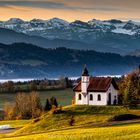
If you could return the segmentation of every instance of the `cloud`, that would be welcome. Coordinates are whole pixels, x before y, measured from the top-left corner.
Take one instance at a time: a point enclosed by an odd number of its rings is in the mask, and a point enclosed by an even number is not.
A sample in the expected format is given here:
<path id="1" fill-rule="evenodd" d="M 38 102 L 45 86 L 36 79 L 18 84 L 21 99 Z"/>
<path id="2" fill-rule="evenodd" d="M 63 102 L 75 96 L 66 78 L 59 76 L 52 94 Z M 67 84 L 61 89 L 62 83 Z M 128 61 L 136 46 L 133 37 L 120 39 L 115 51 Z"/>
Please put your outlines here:
<path id="1" fill-rule="evenodd" d="M 78 10 L 91 12 L 95 11 L 108 12 L 127 11 L 127 12 L 131 9 L 129 8 L 133 9 L 134 8 L 129 6 L 132 5 L 130 4 L 127 8 L 125 3 L 124 3 L 126 0 L 122 1 L 123 0 L 116 0 L 118 1 L 110 0 L 76 0 L 44 0 L 38 1 L 40 0 L 0 0 L 0 7 L 7 7 L 14 6 L 19 7 L 23 6 L 26 7 L 43 8 L 56 10 L 60 9 L 71 10 Z M 127 2 L 128 3 L 132 3 L 130 2 L 132 1 L 127 0 Z M 134 5 L 133 3 L 133 6 L 137 6 L 138 5 Z"/>
<path id="2" fill-rule="evenodd" d="M 31 7 L 42 8 L 46 8 L 55 9 L 55 8 L 59 9 L 63 9 L 65 6 L 65 4 L 61 3 L 52 2 L 48 1 L 25 1 L 19 0 L 21 1 L 14 0 L 4 1 L 0 0 L 0 7 L 16 6 L 20 6 Z"/>
<path id="3" fill-rule="evenodd" d="M 58 9 L 75 10 L 92 11 L 120 11 L 120 9 L 115 7 L 111 7 L 97 4 L 98 5 L 94 5 L 91 0 L 87 0 L 87 4 L 89 2 L 93 4 L 91 5 L 86 5 L 86 3 L 82 1 L 81 0 L 81 4 L 79 0 L 74 1 L 71 3 L 69 3 L 64 0 L 58 0 L 52 1 L 44 0 L 46 1 L 32 0 L 7 0 L 3 1 L 5 0 L 0 0 L 0 7 L 4 7 L 15 6 L 19 7 L 20 6 L 29 7 L 40 8 L 55 9 L 53 10 L 57 9 L 58 11 Z M 75 3 L 76 1 L 80 3 Z"/>

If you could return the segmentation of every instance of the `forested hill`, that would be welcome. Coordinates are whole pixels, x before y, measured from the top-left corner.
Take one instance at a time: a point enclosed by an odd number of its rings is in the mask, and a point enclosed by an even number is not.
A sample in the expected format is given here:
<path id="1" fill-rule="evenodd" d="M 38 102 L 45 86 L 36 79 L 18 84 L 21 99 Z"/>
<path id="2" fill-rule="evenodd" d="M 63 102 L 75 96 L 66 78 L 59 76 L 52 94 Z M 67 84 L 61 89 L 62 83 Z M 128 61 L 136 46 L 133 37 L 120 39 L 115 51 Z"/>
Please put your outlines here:
<path id="1" fill-rule="evenodd" d="M 0 78 L 26 78 L 31 77 L 29 78 L 36 77 L 36 78 L 43 77 L 58 77 L 63 75 L 64 76 L 79 76 L 84 65 L 87 64 L 88 68 L 89 68 L 90 74 L 102 75 L 109 74 L 123 74 L 137 67 L 140 63 L 140 57 L 130 56 L 122 56 L 117 54 L 107 53 L 102 53 L 91 50 L 90 51 L 69 49 L 63 48 L 64 47 L 53 49 L 44 49 L 30 44 L 20 43 L 15 43 L 17 44 L 8 45 L 0 44 Z"/>

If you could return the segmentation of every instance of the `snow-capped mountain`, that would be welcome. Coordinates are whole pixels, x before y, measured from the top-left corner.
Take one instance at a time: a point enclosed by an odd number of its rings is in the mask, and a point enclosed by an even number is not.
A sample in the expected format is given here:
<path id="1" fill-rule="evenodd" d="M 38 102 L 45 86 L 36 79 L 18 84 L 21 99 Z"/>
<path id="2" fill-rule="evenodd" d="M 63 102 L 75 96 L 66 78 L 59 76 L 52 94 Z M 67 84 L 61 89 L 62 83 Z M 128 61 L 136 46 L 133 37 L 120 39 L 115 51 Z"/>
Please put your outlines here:
<path id="1" fill-rule="evenodd" d="M 1 43 L 10 44 L 8 43 L 22 42 L 29 43 L 40 46 L 45 48 L 64 47 L 79 49 L 93 49 L 97 51 L 106 52 L 116 53 L 116 52 L 123 55 L 128 54 L 137 49 L 140 49 L 140 24 L 139 22 L 131 21 L 123 21 L 114 19 L 110 20 L 105 20 L 103 21 L 94 19 L 87 22 L 82 22 L 84 21 L 77 20 L 73 22 L 69 22 L 58 18 L 48 19 L 50 20 L 33 19 L 30 21 L 25 21 L 21 19 L 17 18 L 12 18 L 7 21 L 0 21 L 0 28 L 4 28 L 12 30 L 18 33 L 18 34 L 14 33 L 10 33 L 12 32 L 6 30 L 5 34 L 4 30 L 0 29 L 0 37 Z M 13 36 L 10 34 L 14 34 Z M 33 39 L 36 38 L 36 40 Z M 38 37 L 33 37 L 36 36 Z"/>
<path id="2" fill-rule="evenodd" d="M 75 36 L 82 39 L 81 35 L 78 33 L 82 33 L 84 37 L 85 36 L 90 35 L 94 35 L 95 31 L 96 33 L 101 32 L 108 32 L 131 35 L 136 35 L 140 34 L 140 23 L 132 21 L 127 21 L 113 20 L 109 20 L 103 21 L 94 19 L 87 22 L 85 22 L 77 20 L 71 23 L 61 19 L 57 18 L 50 19 L 48 20 L 34 19 L 30 21 L 24 21 L 18 18 L 12 18 L 7 21 L 1 22 L 0 23 L 0 27 L 2 27 L 14 30 L 15 31 L 25 33 L 29 35 L 38 35 L 43 37 L 52 39 L 56 38 L 65 39 L 70 39 L 75 38 Z"/>

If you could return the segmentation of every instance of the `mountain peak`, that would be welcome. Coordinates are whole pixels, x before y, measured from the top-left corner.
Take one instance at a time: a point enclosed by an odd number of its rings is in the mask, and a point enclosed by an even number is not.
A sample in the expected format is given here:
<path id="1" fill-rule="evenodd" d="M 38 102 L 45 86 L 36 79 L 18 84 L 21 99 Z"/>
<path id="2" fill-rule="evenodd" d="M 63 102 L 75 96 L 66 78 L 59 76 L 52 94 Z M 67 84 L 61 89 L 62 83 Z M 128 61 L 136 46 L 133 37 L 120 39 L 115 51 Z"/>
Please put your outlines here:
<path id="1" fill-rule="evenodd" d="M 105 20 L 101 20 L 93 19 L 87 22 L 82 21 L 80 20 L 76 20 L 73 22 L 69 22 L 65 20 L 56 17 L 51 19 L 46 20 L 38 19 L 35 18 L 30 21 L 23 21 L 22 19 L 16 18 L 12 18 L 7 21 L 3 22 L 0 22 L 0 27 L 14 30 L 15 31 L 20 33 L 24 33 L 33 36 L 31 35 L 40 36 L 49 39 L 64 39 L 80 41 L 84 42 L 93 43 L 99 34 L 100 33 L 102 35 L 106 33 L 122 34 L 134 36 L 132 35 L 140 35 L 140 23 L 135 21 L 129 20 L 131 21 L 123 21 L 115 19 Z M 90 41 L 91 42 L 87 41 L 87 36 Z M 58 31 L 59 29 L 59 33 Z"/>
<path id="2" fill-rule="evenodd" d="M 104 22 L 109 22 L 113 24 L 119 24 L 123 23 L 121 20 L 113 19 L 109 20 L 105 20 Z"/>
<path id="3" fill-rule="evenodd" d="M 98 24 L 99 25 L 103 24 L 103 21 L 94 19 L 93 18 L 92 20 L 88 21 L 88 24 L 93 25 L 97 24 L 96 25 Z"/>
<path id="4" fill-rule="evenodd" d="M 85 22 L 78 20 L 73 21 L 75 22 L 70 23 L 70 25 L 83 28 L 90 28 L 90 25 L 86 22 Z"/>
<path id="5" fill-rule="evenodd" d="M 70 23 L 65 20 L 58 18 L 53 18 L 46 21 L 49 23 L 54 24 L 55 23 L 63 25 L 70 25 L 68 24 Z"/>
<path id="6" fill-rule="evenodd" d="M 7 21 L 4 22 L 11 24 L 24 23 L 24 21 L 22 19 L 18 18 L 11 18 Z"/>
<path id="7" fill-rule="evenodd" d="M 35 19 L 33 19 L 29 22 L 41 23 L 45 23 L 45 20 L 39 19 L 33 18 Z"/>

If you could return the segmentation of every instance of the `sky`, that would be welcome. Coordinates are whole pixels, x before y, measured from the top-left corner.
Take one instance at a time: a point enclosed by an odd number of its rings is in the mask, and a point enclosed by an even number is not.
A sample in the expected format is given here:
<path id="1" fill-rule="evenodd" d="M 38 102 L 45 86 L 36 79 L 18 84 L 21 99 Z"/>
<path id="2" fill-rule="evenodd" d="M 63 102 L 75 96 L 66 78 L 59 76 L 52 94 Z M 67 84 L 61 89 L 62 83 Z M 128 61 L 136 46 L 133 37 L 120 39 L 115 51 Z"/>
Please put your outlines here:
<path id="1" fill-rule="evenodd" d="M 93 19 L 98 19 L 102 20 L 111 19 L 132 20 L 139 20 L 140 22 L 140 0 L 0 0 L 0 20 L 7 20 L 10 18 L 20 18 L 26 20 L 30 20 L 34 18 L 41 19 L 48 19 L 53 18 L 55 17 L 64 19 L 68 21 L 80 20 L 87 21 Z"/>

